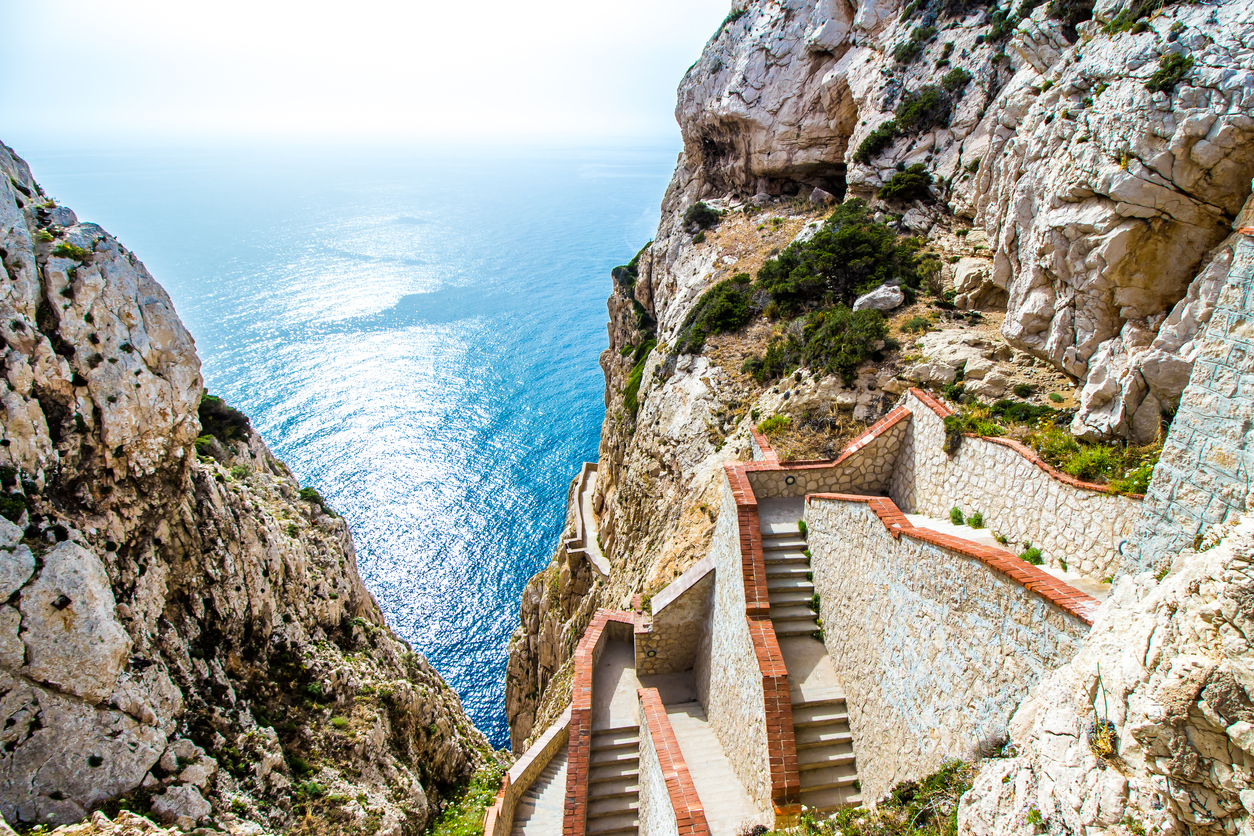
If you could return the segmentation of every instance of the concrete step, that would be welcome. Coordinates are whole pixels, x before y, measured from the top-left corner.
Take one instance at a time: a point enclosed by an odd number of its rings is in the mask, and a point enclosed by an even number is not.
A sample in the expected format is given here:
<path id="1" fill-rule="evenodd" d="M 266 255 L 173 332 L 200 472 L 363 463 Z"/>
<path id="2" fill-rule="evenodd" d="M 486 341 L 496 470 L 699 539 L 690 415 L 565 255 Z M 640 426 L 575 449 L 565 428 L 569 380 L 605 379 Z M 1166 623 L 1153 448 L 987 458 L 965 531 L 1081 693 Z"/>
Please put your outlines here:
<path id="1" fill-rule="evenodd" d="M 610 834 L 624 834 L 638 832 L 638 820 L 635 812 L 616 815 L 587 820 L 586 834 L 602 834 L 606 836 Z"/>
<path id="2" fill-rule="evenodd" d="M 814 748 L 797 751 L 799 771 L 815 770 L 823 768 L 854 764 L 855 759 L 851 746 L 845 751 L 840 751 L 846 747 L 830 747 L 826 748 Z"/>
<path id="3" fill-rule="evenodd" d="M 796 563 L 804 563 L 808 565 L 810 559 L 802 553 L 797 551 L 768 551 L 764 553 L 764 560 L 767 565 L 774 565 Z"/>
<path id="4" fill-rule="evenodd" d="M 809 582 L 807 575 L 810 570 L 807 564 L 772 564 L 768 563 L 765 567 L 766 575 L 768 581 L 773 578 L 781 578 L 796 579 Z"/>
<path id="5" fill-rule="evenodd" d="M 630 765 L 634 767 L 638 762 L 638 750 L 633 749 L 623 749 L 595 750 L 590 753 L 589 760 L 590 767 L 609 765 Z"/>
<path id="6" fill-rule="evenodd" d="M 793 705 L 792 710 L 794 726 L 798 728 L 831 727 L 843 723 L 847 729 L 848 718 L 847 711 L 843 700 L 834 700 L 829 704 L 823 704 L 815 705 L 802 703 Z"/>
<path id="7" fill-rule="evenodd" d="M 810 621 L 782 621 L 778 623 L 773 622 L 774 630 L 778 639 L 786 638 L 811 636 L 818 628 L 817 622 L 813 620 L 813 614 Z"/>
<path id="8" fill-rule="evenodd" d="M 810 791 L 802 791 L 800 798 L 803 805 L 821 813 L 828 813 L 844 807 L 857 806 L 861 804 L 860 792 L 854 786 L 850 785 Z"/>
<path id="9" fill-rule="evenodd" d="M 812 748 L 839 745 L 852 745 L 852 736 L 845 722 L 795 729 L 796 748 L 799 754 L 803 750 Z"/>
<path id="10" fill-rule="evenodd" d="M 778 591 L 804 591 L 808 597 L 813 594 L 814 590 L 812 582 L 806 579 L 805 574 L 797 576 L 779 577 L 774 578 L 767 576 L 768 594 Z"/>
<path id="11" fill-rule="evenodd" d="M 802 770 L 800 774 L 801 792 L 847 786 L 851 787 L 857 779 L 856 770 L 850 765 L 840 765 L 836 766 L 810 770 Z"/>
<path id="12" fill-rule="evenodd" d="M 637 749 L 639 745 L 638 730 L 634 729 L 629 733 L 625 732 L 618 732 L 610 734 L 594 735 L 591 746 L 591 751 L 605 751 L 615 749 L 624 749 L 628 748 Z"/>
<path id="13" fill-rule="evenodd" d="M 799 552 L 805 551 L 808 547 L 807 542 L 797 532 L 790 536 L 762 536 L 762 547 L 764 552 L 772 551 L 789 550 Z"/>
<path id="14" fill-rule="evenodd" d="M 809 608 L 813 597 L 812 587 L 808 590 L 804 589 L 790 590 L 768 590 L 770 605 L 773 609 L 777 607 L 802 606 Z"/>
<path id="15" fill-rule="evenodd" d="M 589 771 L 589 784 L 615 781 L 623 779 L 629 779 L 634 782 L 638 777 L 638 759 L 630 761 L 621 762 L 604 765 L 591 765 Z"/>
<path id="16" fill-rule="evenodd" d="M 800 537 L 799 528 L 796 521 L 790 521 L 788 522 L 779 522 L 760 524 L 760 530 L 763 538 L 786 536 Z"/>
<path id="17" fill-rule="evenodd" d="M 805 603 L 799 604 L 776 606 L 773 603 L 770 609 L 770 616 L 773 622 L 790 621 L 813 621 L 817 614 Z"/>
<path id="18" fill-rule="evenodd" d="M 627 775 L 596 782 L 589 782 L 589 797 L 594 796 L 599 799 L 621 797 L 637 797 L 639 790 L 637 775 Z"/>
<path id="19" fill-rule="evenodd" d="M 590 796 L 587 811 L 588 820 L 602 818 L 617 817 L 625 815 L 635 817 L 638 806 L 638 801 L 636 797 L 616 797 L 604 799 Z"/>

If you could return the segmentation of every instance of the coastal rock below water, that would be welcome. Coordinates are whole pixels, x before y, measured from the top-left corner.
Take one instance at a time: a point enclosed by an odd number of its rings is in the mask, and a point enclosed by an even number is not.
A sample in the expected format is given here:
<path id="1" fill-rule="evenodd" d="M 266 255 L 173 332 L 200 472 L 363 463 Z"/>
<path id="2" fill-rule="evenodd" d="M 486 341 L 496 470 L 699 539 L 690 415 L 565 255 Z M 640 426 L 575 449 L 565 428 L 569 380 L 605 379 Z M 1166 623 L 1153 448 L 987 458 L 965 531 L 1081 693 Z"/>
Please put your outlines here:
<path id="1" fill-rule="evenodd" d="M 25 163 L 0 144 L 0 253 L 8 280 L 0 297 L 0 334 L 4 341 L 2 404 L 0 563 L 0 739 L 0 814 L 11 823 L 70 823 L 122 799 L 186 826 L 207 822 L 243 833 L 287 830 L 305 816 L 339 816 L 325 797 L 351 797 L 359 820 L 374 818 L 396 834 L 420 832 L 430 815 L 426 797 L 462 780 L 489 750 L 441 678 L 388 629 L 373 598 L 361 583 L 347 526 L 318 500 L 301 498 L 299 485 L 237 412 L 220 403 L 202 415 L 203 384 L 193 343 L 167 296 L 131 252 L 42 193 Z M 156 832 L 149 823 L 121 817 L 107 828 L 94 817 L 89 827 L 104 832 Z M 327 794 L 294 794 L 293 787 L 313 779 Z"/>

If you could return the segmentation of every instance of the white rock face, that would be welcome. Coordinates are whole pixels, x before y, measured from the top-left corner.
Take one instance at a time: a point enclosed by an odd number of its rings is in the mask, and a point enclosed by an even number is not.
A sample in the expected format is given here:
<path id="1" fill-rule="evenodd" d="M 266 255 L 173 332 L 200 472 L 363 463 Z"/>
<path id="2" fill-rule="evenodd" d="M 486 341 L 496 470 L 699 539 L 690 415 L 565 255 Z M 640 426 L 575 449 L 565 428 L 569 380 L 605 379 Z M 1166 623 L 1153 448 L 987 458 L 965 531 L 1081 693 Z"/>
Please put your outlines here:
<path id="1" fill-rule="evenodd" d="M 429 814 L 420 781 L 456 782 L 465 776 L 487 747 L 439 676 L 388 630 L 372 597 L 358 577 L 351 539 L 344 521 L 298 494 L 300 486 L 237 412 L 234 438 L 207 437 L 198 453 L 203 385 L 193 343 L 165 293 L 134 255 L 94 224 L 85 223 L 42 193 L 24 162 L 0 144 L 0 337 L 3 341 L 0 442 L 0 602 L 0 815 L 10 822 L 74 822 L 102 804 L 143 788 L 159 814 L 190 827 L 206 816 L 256 833 L 292 827 L 292 757 L 318 759 L 321 785 L 367 805 L 398 834 L 418 834 Z M 351 748 L 313 712 L 336 710 L 361 730 Z M 258 776 L 251 766 L 268 761 L 271 771 Z M 383 706 L 382 682 L 392 696 Z"/>
<path id="2" fill-rule="evenodd" d="M 874 310 L 884 312 L 893 310 L 903 304 L 905 300 L 905 293 L 897 286 L 883 285 L 856 299 L 853 306 L 853 311 Z"/>

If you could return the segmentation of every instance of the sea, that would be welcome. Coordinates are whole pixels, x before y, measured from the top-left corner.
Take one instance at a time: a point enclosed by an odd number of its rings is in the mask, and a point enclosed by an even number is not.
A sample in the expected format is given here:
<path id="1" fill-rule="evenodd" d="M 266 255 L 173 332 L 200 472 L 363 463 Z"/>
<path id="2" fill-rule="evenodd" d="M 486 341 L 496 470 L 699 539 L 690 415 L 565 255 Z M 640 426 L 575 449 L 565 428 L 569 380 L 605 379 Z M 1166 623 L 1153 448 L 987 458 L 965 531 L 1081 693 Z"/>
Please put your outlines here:
<path id="1" fill-rule="evenodd" d="M 663 194 L 680 148 L 675 140 L 558 146 L 196 144 L 161 141 L 100 143 L 28 140 L 14 144 L 46 191 L 87 221 L 98 223 L 136 253 L 169 293 L 197 345 L 208 390 L 249 414 L 255 428 L 302 482 L 317 488 L 351 526 L 362 576 L 395 630 L 425 656 L 457 691 L 474 722 L 498 748 L 508 744 L 503 691 L 508 637 L 517 624 L 521 589 L 551 558 L 563 525 L 568 484 L 583 461 L 595 461 L 604 406 L 598 355 L 605 348 L 610 269 L 629 260 L 653 235 Z"/>

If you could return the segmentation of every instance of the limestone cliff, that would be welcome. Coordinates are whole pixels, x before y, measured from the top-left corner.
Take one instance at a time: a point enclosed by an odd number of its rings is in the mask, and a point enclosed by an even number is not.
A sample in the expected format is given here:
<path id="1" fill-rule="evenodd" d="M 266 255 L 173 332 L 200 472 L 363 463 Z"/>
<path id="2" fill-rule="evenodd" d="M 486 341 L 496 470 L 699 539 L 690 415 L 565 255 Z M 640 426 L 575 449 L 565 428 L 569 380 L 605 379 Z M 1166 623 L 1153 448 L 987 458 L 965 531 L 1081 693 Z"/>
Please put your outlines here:
<path id="1" fill-rule="evenodd" d="M 611 576 L 600 583 L 562 550 L 523 595 L 522 623 L 511 641 L 506 705 L 516 748 L 556 716 L 566 698 L 566 662 L 595 606 L 626 607 L 633 593 L 650 594 L 703 554 L 712 528 L 720 462 L 747 456 L 747 429 L 760 416 L 811 409 L 858 420 L 874 420 L 911 381 L 944 385 L 965 367 L 969 392 L 991 399 L 1006 395 L 1016 382 L 1047 383 L 1077 409 L 1072 432 L 1088 438 L 1152 439 L 1175 411 L 1232 259 L 1234 220 L 1250 195 L 1254 163 L 1254 8 L 1247 0 L 1163 5 L 1124 1 L 983 3 L 817 0 L 739 0 L 680 84 L 676 113 L 685 145 L 664 200 L 658 233 L 630 269 L 617 271 L 609 306 L 609 348 L 602 354 L 606 405 L 594 502 Z M 755 269 L 824 213 L 827 200 L 847 194 L 869 198 L 900 231 L 920 235 L 944 262 L 941 280 L 959 308 L 977 311 L 875 367 L 863 367 L 853 387 L 803 374 L 765 389 L 738 371 L 746 352 L 766 342 L 773 326 L 759 321 L 740 335 L 713 340 L 696 356 L 668 351 L 702 292 L 723 278 Z M 932 179 L 925 199 L 877 202 L 877 191 L 896 174 L 919 164 Z M 728 213 L 715 229 L 696 237 L 683 216 L 699 200 Z M 639 409 L 634 416 L 623 401 L 639 359 Z"/>
<path id="2" fill-rule="evenodd" d="M 0 578 L 4 588 L 0 617 L 0 812 L 9 822 L 73 822 L 95 809 L 127 807 L 187 826 L 212 822 L 236 832 L 299 831 L 315 818 L 342 822 L 365 832 L 416 833 L 428 822 L 434 793 L 464 777 L 490 749 L 439 675 L 390 630 L 358 575 L 348 526 L 274 458 L 243 415 L 204 395 L 199 358 L 168 297 L 131 251 L 42 192 L 25 163 L 0 144 L 0 255 L 4 268 L 0 331 L 4 344 L 3 437 L 0 441 Z"/>

